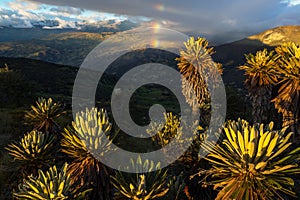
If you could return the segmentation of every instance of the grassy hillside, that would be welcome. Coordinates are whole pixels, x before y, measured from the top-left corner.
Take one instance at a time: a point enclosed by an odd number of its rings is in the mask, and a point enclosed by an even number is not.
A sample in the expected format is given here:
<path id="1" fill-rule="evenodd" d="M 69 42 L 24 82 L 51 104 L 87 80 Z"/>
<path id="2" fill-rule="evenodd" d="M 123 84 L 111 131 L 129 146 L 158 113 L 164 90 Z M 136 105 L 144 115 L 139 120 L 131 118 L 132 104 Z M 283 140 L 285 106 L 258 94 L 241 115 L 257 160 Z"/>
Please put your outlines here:
<path id="1" fill-rule="evenodd" d="M 95 47 L 106 37 L 112 33 L 108 32 L 100 34 L 101 33 L 75 32 L 68 32 L 66 33 L 52 34 L 40 39 L 34 39 L 22 41 L 8 42 L 4 42 L 0 43 L 0 56 L 5 57 L 21 57 L 34 59 L 41 60 L 53 63 L 60 64 L 75 66 L 80 66 L 83 60 L 91 50 Z"/>
<path id="2" fill-rule="evenodd" d="M 75 78 L 78 69 L 69 66 L 59 65 L 54 64 L 42 61 L 38 61 L 30 59 L 18 58 L 8 58 L 0 57 L 0 67 L 3 67 L 6 63 L 10 69 L 15 73 L 20 73 L 24 82 L 28 82 L 32 84 L 32 88 L 31 95 L 37 95 L 41 94 L 46 95 L 53 95 L 70 96 L 71 94 L 73 82 Z"/>
<path id="3" fill-rule="evenodd" d="M 46 37 L 52 34 L 56 34 L 73 31 L 72 29 L 51 29 L 31 28 L 9 28 L 5 27 L 7 28 L 1 28 L 0 31 L 0 42 L 7 42 L 18 41 L 36 39 L 41 39 Z"/>
<path id="4" fill-rule="evenodd" d="M 1 118 L 6 116 L 6 118 L 0 120 L 0 137 L 9 138 L 13 133 L 16 127 L 17 130 L 24 130 L 22 123 L 24 111 L 29 109 L 31 104 L 35 102 L 38 97 L 50 97 L 57 101 L 63 102 L 69 112 L 69 116 L 71 119 L 71 105 L 72 91 L 78 68 L 63 65 L 59 65 L 36 60 L 21 58 L 8 58 L 0 57 L 0 68 L 3 68 L 6 63 L 9 67 L 10 72 L 4 73 L 0 73 L 0 79 L 1 83 L 0 92 L 0 114 Z M 151 86 L 146 86 L 141 88 L 136 92 L 131 100 L 132 112 L 135 119 L 140 120 L 140 123 L 147 121 L 147 115 L 149 107 L 154 104 L 161 102 L 169 107 L 171 111 L 177 107 L 173 105 L 174 99 L 165 88 L 159 88 Z M 105 76 L 99 83 L 96 97 L 97 105 L 109 109 L 110 97 L 114 84 L 118 80 L 111 74 L 114 71 L 112 70 L 110 74 Z M 120 59 L 112 68 L 122 67 L 122 59 Z M 15 126 L 16 121 L 23 127 Z M 7 79 L 8 73 L 12 78 Z M 135 67 L 134 63 L 131 67 Z M 128 56 L 123 59 L 128 59 Z M 17 81 L 18 84 L 13 84 Z M 0 144 L 1 146 L 5 144 Z"/>
<path id="5" fill-rule="evenodd" d="M 148 195 L 151 200 L 153 194 L 162 199 L 199 199 L 212 199 L 218 192 L 218 198 L 259 199 L 273 198 L 287 199 L 283 191 L 292 196 L 294 191 L 299 191 L 299 176 L 294 174 L 299 172 L 299 159 L 300 153 L 298 136 L 294 136 L 282 129 L 280 119 L 268 125 L 257 124 L 253 125 L 248 124 L 252 118 L 249 114 L 251 107 L 238 87 L 243 85 L 243 74 L 235 68 L 244 63 L 244 54 L 253 53 L 264 48 L 273 49 L 280 40 L 278 34 L 273 36 L 274 46 L 270 39 L 268 45 L 264 39 L 264 32 L 259 35 L 217 47 L 213 58 L 224 65 L 224 79 L 226 87 L 227 103 L 226 119 L 235 119 L 240 118 L 249 120 L 227 121 L 217 144 L 208 143 L 204 148 L 210 151 L 205 160 L 199 153 L 199 145 L 207 133 L 208 138 L 215 133 L 198 131 L 194 136 L 198 138 L 183 155 L 165 169 L 170 170 L 161 176 L 160 170 L 141 176 L 136 176 L 136 184 L 129 174 L 122 174 L 104 167 L 92 152 L 100 152 L 101 156 L 113 149 L 99 137 L 104 133 L 111 134 L 105 119 L 95 120 L 95 115 L 76 119 L 73 126 L 75 132 L 71 131 L 61 140 L 60 129 L 52 129 L 44 134 L 59 134 L 53 144 L 44 140 L 45 135 L 23 144 L 25 150 L 13 146 L 9 149 L 3 149 L 13 140 L 18 139 L 33 128 L 24 124 L 24 114 L 39 97 L 51 97 L 56 102 L 61 102 L 67 115 L 56 122 L 64 128 L 72 121 L 72 91 L 78 68 L 25 58 L 14 58 L 0 57 L 0 199 L 12 199 L 12 192 L 16 195 L 18 183 L 32 187 L 35 194 L 39 193 L 36 184 L 21 180 L 29 174 L 37 174 L 38 168 L 43 170 L 54 163 L 59 166 L 66 161 L 70 163 L 67 174 L 80 187 L 91 188 L 97 192 L 107 191 L 114 193 L 126 189 L 119 194 L 138 193 L 136 196 Z M 112 130 L 117 130 L 111 112 L 111 95 L 114 91 L 122 101 L 121 94 L 128 93 L 127 89 L 114 88 L 119 79 L 127 72 L 138 66 L 148 63 L 160 63 L 178 69 L 176 55 L 164 50 L 146 48 L 128 53 L 120 57 L 111 64 L 100 79 L 95 96 L 96 106 L 108 110 L 109 120 L 114 125 Z M 129 105 L 130 116 L 120 117 L 131 117 L 136 124 L 147 125 L 150 120 L 149 111 L 152 105 L 160 104 L 168 111 L 180 116 L 179 103 L 175 95 L 167 88 L 152 83 L 140 87 L 135 91 L 128 102 L 122 102 L 120 110 Z M 58 35 L 50 35 L 43 39 L 41 46 L 28 43 L 35 50 L 40 47 L 37 56 L 44 55 L 40 52 L 45 48 L 45 59 L 73 59 L 78 59 L 86 52 L 80 48 L 74 49 L 76 45 L 88 47 L 91 41 L 103 40 L 103 35 L 85 33 L 81 34 L 63 33 Z M 113 143 L 125 150 L 133 152 L 145 153 L 164 147 L 169 139 L 173 140 L 178 130 L 182 130 L 173 118 L 157 134 L 157 139 L 131 137 L 121 130 Z M 41 191 L 50 196 L 64 194 L 61 192 L 47 192 L 56 187 L 66 189 L 66 193 L 77 185 L 68 186 L 69 182 L 62 179 L 61 183 L 51 183 L 41 186 Z M 52 108 L 52 112 L 43 112 L 40 116 L 39 125 L 51 124 L 51 119 L 61 116 Z M 85 80 L 82 84 L 82 91 L 92 87 L 87 80 L 94 80 L 90 75 L 93 71 L 86 71 Z M 138 158 L 135 166 L 139 168 L 148 168 L 150 162 Z M 114 189 L 106 188 L 110 173 L 116 183 Z M 143 80 L 137 72 L 132 79 L 123 84 L 130 87 L 133 79 Z M 185 148 L 187 140 L 179 141 L 175 148 Z M 22 52 L 23 44 L 16 43 L 17 53 Z M 14 156 L 26 162 L 12 162 L 12 158 L 9 154 Z M 164 187 L 165 192 L 147 193 L 147 191 L 155 191 Z M 174 152 L 161 152 L 168 159 Z M 81 131 L 85 137 L 76 137 L 76 131 Z M 84 92 L 79 98 L 90 101 Z M 205 117 L 209 117 L 210 113 L 199 113 Z M 92 192 L 90 199 L 98 199 Z M 294 102 L 289 102 L 288 107 L 294 106 Z M 40 179 L 46 179 L 39 171 Z M 93 139 L 101 141 L 94 145 Z M 278 80 L 286 76 L 279 74 Z M 266 94 L 256 90 L 255 94 Z M 144 188 L 141 192 L 135 188 Z M 180 125 L 186 124 L 180 120 Z M 45 191 L 45 185 L 50 185 Z M 172 83 L 173 79 L 166 79 Z M 202 53 L 196 50 L 195 54 Z M 293 94 L 297 95 L 296 88 Z M 149 185 L 154 188 L 147 189 Z M 138 72 L 146 72 L 142 69 Z"/>
<path id="6" fill-rule="evenodd" d="M 83 32 L 51 32 L 52 34 L 36 37 L 39 39 L 34 39 L 22 41 L 8 42 L 0 42 L 0 56 L 9 57 L 21 57 L 41 60 L 53 63 L 74 66 L 79 66 L 90 51 L 108 36 L 114 33 L 108 32 L 97 33 Z M 216 53 L 213 57 L 214 60 L 223 64 L 224 68 L 224 81 L 227 83 L 232 83 L 238 87 L 242 88 L 244 77 L 242 72 L 235 68 L 245 62 L 244 54 L 253 53 L 264 48 L 272 49 L 277 45 L 282 43 L 291 41 L 296 42 L 300 42 L 300 26 L 284 26 L 268 30 L 263 32 L 238 41 L 218 46 L 215 47 Z"/>
<path id="7" fill-rule="evenodd" d="M 24 130 L 23 123 L 23 119 L 24 111 L 30 108 L 30 105 L 34 103 L 37 98 L 41 96 L 48 97 L 52 97 L 57 100 L 68 102 L 71 102 L 72 89 L 77 70 L 76 68 L 39 61 L 29 59 L 19 58 L 11 59 L 13 58 L 6 58 L 0 57 L 0 68 L 3 68 L 6 63 L 9 68 L 9 72 L 0 72 L 0 79 L 1 83 L 0 90 L 0 128 L 1 138 L 11 134 L 16 135 L 24 134 L 19 132 L 20 130 Z"/>
<path id="8" fill-rule="evenodd" d="M 249 37 L 249 39 L 254 40 L 258 40 L 264 44 L 271 46 L 276 46 L 281 44 L 284 42 L 293 42 L 300 43 L 300 26 L 282 26 L 267 30 L 259 34 L 255 35 Z"/>
<path id="9" fill-rule="evenodd" d="M 62 65 L 58 65 L 36 60 L 20 58 L 2 58 L 0 60 L 0 67 L 3 67 L 6 63 L 13 72 L 10 79 L 5 75 L 2 76 L 0 103 L 1 109 L 0 115 L 7 116 L 8 121 L 3 119 L 0 123 L 4 133 L 12 127 L 15 127 L 15 118 L 20 118 L 22 112 L 28 108 L 40 96 L 51 97 L 57 100 L 66 102 L 66 105 L 70 108 L 73 85 L 78 68 Z M 0 50 L 12 56 L 19 53 L 29 53 L 34 58 L 56 62 L 58 58 L 62 62 L 79 64 L 89 51 L 99 42 L 103 40 L 108 33 L 103 34 L 91 33 L 71 33 L 64 33 L 49 35 L 41 40 L 35 40 L 19 43 L 15 42 L 9 43 L 1 43 Z M 215 47 L 216 52 L 212 59 L 222 63 L 224 67 L 224 73 L 223 78 L 226 85 L 232 85 L 241 88 L 245 93 L 243 72 L 236 68 L 245 62 L 244 54 L 253 53 L 264 48 L 272 49 L 277 45 L 289 41 L 300 42 L 300 26 L 286 26 L 272 29 L 239 41 Z M 109 106 L 108 101 L 114 85 L 118 79 L 124 73 L 133 67 L 146 63 L 156 61 L 171 66 L 176 67 L 175 56 L 163 53 L 153 54 L 150 49 L 125 55 L 121 58 L 116 60 L 110 67 L 109 74 L 106 81 L 102 82 L 97 92 L 97 101 L 100 106 Z M 170 111 L 176 111 L 173 97 L 166 89 L 148 86 L 139 89 L 131 100 L 133 117 L 136 121 L 140 120 L 146 123 L 149 119 L 145 114 L 151 105 L 162 102 L 170 108 Z M 244 110 L 244 100 L 239 95 L 235 87 L 227 87 L 228 103 L 228 117 L 233 119 L 237 116 L 247 115 Z"/>

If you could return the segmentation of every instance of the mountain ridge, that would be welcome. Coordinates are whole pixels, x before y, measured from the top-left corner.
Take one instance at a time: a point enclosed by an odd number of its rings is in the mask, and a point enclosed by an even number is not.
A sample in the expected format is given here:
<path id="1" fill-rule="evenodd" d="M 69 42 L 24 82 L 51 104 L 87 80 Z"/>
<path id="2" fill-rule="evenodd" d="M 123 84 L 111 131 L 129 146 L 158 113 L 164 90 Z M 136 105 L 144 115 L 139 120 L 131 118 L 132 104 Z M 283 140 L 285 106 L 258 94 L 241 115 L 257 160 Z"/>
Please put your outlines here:
<path id="1" fill-rule="evenodd" d="M 267 30 L 255 35 L 248 37 L 248 39 L 261 41 L 264 44 L 271 46 L 276 46 L 286 42 L 291 42 L 300 43 L 300 26 L 292 25 L 288 25 L 290 26 L 281 26 L 270 29 Z"/>
<path id="2" fill-rule="evenodd" d="M 266 49 L 270 50 L 274 50 L 275 47 L 286 42 L 291 42 L 300 43 L 300 26 L 279 26 L 248 37 L 240 40 L 225 44 L 220 45 L 215 47 L 216 53 L 212 56 L 215 61 L 223 64 L 224 72 L 223 77 L 224 81 L 228 83 L 232 82 L 233 85 L 240 88 L 244 88 L 243 82 L 245 78 L 243 74 L 244 72 L 236 68 L 245 63 L 245 54 L 253 53 L 253 54 L 260 50 Z"/>
<path id="3" fill-rule="evenodd" d="M 138 23 L 133 22 L 129 20 L 120 20 L 112 19 L 100 21 L 93 22 L 83 21 L 78 21 L 66 23 L 66 22 L 56 19 L 46 19 L 48 20 L 33 21 L 29 21 L 27 26 L 22 26 L 10 24 L 11 25 L 0 24 L 0 29 L 11 28 L 22 29 L 26 28 L 31 29 L 29 28 L 42 29 L 50 30 L 55 29 L 66 29 L 82 31 L 98 31 L 96 32 L 103 31 L 111 31 L 123 29 L 125 28 L 128 29 L 138 26 Z"/>
<path id="4" fill-rule="evenodd" d="M 5 42 L 0 42 L 0 56 L 5 57 L 21 57 L 41 60 L 53 63 L 68 65 L 79 67 L 84 59 L 92 49 L 108 36 L 115 33 L 111 32 L 101 32 L 103 33 L 76 31 L 78 32 L 67 31 L 69 32 L 60 32 L 46 35 L 48 36 L 37 39 L 32 39 L 23 41 Z M 245 61 L 245 54 L 254 53 L 265 48 L 272 50 L 277 45 L 287 42 L 296 42 L 300 43 L 300 26 L 279 26 L 234 42 L 215 46 L 216 53 L 211 57 L 216 61 L 223 64 L 224 70 L 223 80 L 227 83 L 231 83 L 236 86 L 242 88 L 244 79 L 243 72 L 237 69 L 237 66 L 242 65 Z"/>

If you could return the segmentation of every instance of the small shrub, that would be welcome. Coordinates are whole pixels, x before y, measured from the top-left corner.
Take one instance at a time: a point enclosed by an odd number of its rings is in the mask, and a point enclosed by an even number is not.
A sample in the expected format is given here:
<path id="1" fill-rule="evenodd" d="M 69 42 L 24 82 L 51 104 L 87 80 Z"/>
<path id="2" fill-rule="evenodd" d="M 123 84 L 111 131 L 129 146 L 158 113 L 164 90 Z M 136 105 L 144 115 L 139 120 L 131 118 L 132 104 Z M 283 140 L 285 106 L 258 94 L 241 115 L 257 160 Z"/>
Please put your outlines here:
<path id="1" fill-rule="evenodd" d="M 20 161 L 22 170 L 26 174 L 35 173 L 37 169 L 41 167 L 46 166 L 48 162 L 52 159 L 51 157 L 56 150 L 54 147 L 55 139 L 53 135 L 51 135 L 34 130 L 24 135 L 21 141 L 12 143 L 7 146 L 6 149 L 11 156 L 13 156 L 14 160 Z"/>
<path id="2" fill-rule="evenodd" d="M 129 173 L 126 173 L 119 171 L 116 172 L 115 176 L 112 176 L 112 182 L 115 187 L 117 191 L 115 194 L 116 199 L 120 199 L 125 198 L 133 200 L 145 200 L 156 199 L 165 196 L 169 190 L 168 187 L 167 171 L 160 168 L 160 164 L 155 165 L 153 161 L 145 160 L 143 163 L 142 160 L 139 156 L 136 163 L 131 159 L 131 170 L 136 171 L 139 169 L 146 169 L 143 171 L 149 171 L 149 173 L 142 174 L 140 173 L 133 174 Z M 150 173 L 154 168 L 156 171 Z"/>
<path id="3" fill-rule="evenodd" d="M 62 115 L 66 114 L 66 112 L 62 110 L 62 105 L 59 103 L 55 103 L 51 98 L 47 99 L 46 99 L 42 97 L 36 101 L 36 106 L 32 105 L 30 111 L 26 112 L 25 117 L 26 122 L 27 120 L 27 124 L 33 125 L 36 130 L 53 133 L 58 133 L 60 128 L 59 123 L 58 125 L 58 120 Z"/>
<path id="4" fill-rule="evenodd" d="M 38 171 L 38 176 L 36 177 L 31 175 L 24 179 L 22 184 L 19 185 L 18 191 L 13 193 L 13 196 L 17 199 L 39 200 L 43 199 L 48 200 L 52 200 L 75 199 L 83 199 L 85 195 L 89 190 L 83 191 L 85 192 L 80 192 L 72 187 L 70 179 L 70 174 L 67 173 L 67 169 L 68 165 L 66 163 L 59 172 L 56 166 L 50 167 L 50 169 L 45 173 L 41 170 Z"/>
<path id="5" fill-rule="evenodd" d="M 110 175 L 112 172 L 100 162 L 100 158 L 94 156 L 104 156 L 110 149 L 111 142 L 107 143 L 104 139 L 104 137 L 113 138 L 111 131 L 112 126 L 108 118 L 106 111 L 102 109 L 92 108 L 93 109 L 88 109 L 84 112 L 77 113 L 75 120 L 72 123 L 72 127 L 65 128 L 62 141 L 61 140 L 62 151 L 72 158 L 72 162 L 68 168 L 68 172 L 73 175 L 71 177 L 71 182 L 78 185 L 82 185 L 86 188 L 92 188 L 93 190 L 89 195 L 90 199 L 109 200 L 112 196 L 112 191 L 110 183 Z"/>

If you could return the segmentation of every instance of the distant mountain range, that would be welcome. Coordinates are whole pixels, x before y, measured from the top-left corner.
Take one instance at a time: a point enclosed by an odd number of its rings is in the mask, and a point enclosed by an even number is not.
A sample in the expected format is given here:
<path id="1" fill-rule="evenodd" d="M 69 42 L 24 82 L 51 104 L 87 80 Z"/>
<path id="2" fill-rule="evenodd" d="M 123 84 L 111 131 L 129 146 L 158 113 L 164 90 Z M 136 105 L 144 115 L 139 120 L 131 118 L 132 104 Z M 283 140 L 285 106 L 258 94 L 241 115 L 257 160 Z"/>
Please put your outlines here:
<path id="1" fill-rule="evenodd" d="M 70 29 L 87 32 L 104 32 L 102 31 L 117 32 L 127 30 L 135 27 L 139 24 L 128 20 L 119 20 L 113 19 L 101 21 L 93 22 L 82 21 L 78 22 L 71 22 L 67 23 L 64 21 L 58 19 L 55 19 L 51 20 L 31 21 L 27 22 L 30 23 L 25 27 L 18 25 L 1 25 L 0 23 L 0 27 L 1 29 L 10 28 L 19 28 L 23 29 L 25 28 L 42 29 L 51 30 L 56 29 L 60 30 L 65 29 Z"/>
<path id="2" fill-rule="evenodd" d="M 0 29 L 0 57 L 21 57 L 41 60 L 53 63 L 74 66 L 79 66 L 90 51 L 104 39 L 110 35 L 120 31 L 129 30 L 139 25 L 129 21 L 118 22 L 113 20 L 108 21 L 94 24 L 77 24 L 80 29 L 76 28 L 52 29 L 45 29 L 45 27 L 57 27 L 58 24 L 53 21 L 43 21 L 33 24 L 34 28 L 22 30 L 10 27 Z M 253 53 L 264 48 L 271 49 L 280 44 L 291 41 L 300 43 L 300 26 L 284 26 L 268 30 L 241 40 L 215 47 L 216 52 L 213 56 L 214 60 L 223 64 L 224 68 L 224 73 L 223 78 L 226 83 L 231 83 L 239 87 L 243 87 L 243 81 L 244 79 L 243 72 L 237 69 L 237 66 L 242 65 L 245 61 L 244 54 Z"/>
<path id="3" fill-rule="evenodd" d="M 30 27 L 23 28 L 16 26 L 18 27 L 12 25 L 6 26 L 0 24 L 0 42 L 21 42 L 21 41 L 45 39 L 48 35 L 54 35 L 62 33 L 68 33 L 72 32 L 73 33 L 77 32 L 98 33 L 109 32 L 114 33 L 129 30 L 138 26 L 139 26 L 139 23 L 136 23 L 129 20 L 120 21 L 116 20 L 112 20 L 102 21 L 92 23 L 84 22 L 65 23 L 60 22 L 56 20 L 45 20 L 41 21 L 30 22 Z"/>
<path id="4" fill-rule="evenodd" d="M 61 24 L 59 21 L 55 20 L 43 20 L 45 21 L 31 22 L 32 28 L 18 28 L 11 26 L 3 26 L 0 30 L 0 56 L 5 57 L 20 57 L 41 60 L 58 64 L 61 64 L 73 66 L 79 66 L 88 53 L 106 37 L 117 32 L 129 30 L 138 26 L 140 24 L 126 20 L 122 21 L 116 20 L 99 21 L 94 23 L 82 22 L 77 22 L 72 25 Z"/>

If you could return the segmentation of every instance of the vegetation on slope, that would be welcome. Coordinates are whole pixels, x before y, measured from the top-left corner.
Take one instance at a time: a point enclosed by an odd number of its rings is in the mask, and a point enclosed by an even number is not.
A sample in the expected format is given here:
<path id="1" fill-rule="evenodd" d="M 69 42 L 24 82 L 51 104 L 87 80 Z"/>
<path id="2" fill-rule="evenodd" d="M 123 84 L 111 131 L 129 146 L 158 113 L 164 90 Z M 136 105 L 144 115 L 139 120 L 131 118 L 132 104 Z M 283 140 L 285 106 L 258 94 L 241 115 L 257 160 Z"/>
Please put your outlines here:
<path id="1" fill-rule="evenodd" d="M 201 126 L 194 133 L 199 140 L 192 145 L 181 158 L 168 166 L 166 171 L 157 171 L 151 174 L 142 174 L 138 173 L 133 176 L 106 167 L 96 158 L 95 151 L 101 156 L 111 150 L 109 144 L 102 141 L 103 137 L 109 136 L 114 138 L 111 142 L 132 151 L 142 152 L 136 147 L 132 148 L 128 138 L 124 139 L 124 132 L 118 132 L 118 126 L 104 109 L 92 108 L 78 113 L 73 121 L 70 112 L 70 105 L 71 90 L 76 73 L 76 68 L 39 62 L 43 66 L 35 65 L 39 70 L 27 64 L 37 62 L 20 58 L 13 68 L 8 68 L 14 61 L 3 67 L 0 71 L 3 81 L 10 72 L 15 79 L 19 77 L 14 75 L 19 72 L 22 76 L 20 83 L 29 83 L 34 86 L 26 88 L 30 91 L 30 98 L 38 96 L 51 96 L 64 102 L 60 104 L 56 100 L 40 98 L 35 105 L 26 114 L 30 131 L 15 142 L 8 145 L 6 149 L 12 157 L 1 156 L 0 180 L 2 180 L 0 198 L 11 197 L 33 199 L 59 199 L 76 198 L 82 194 L 88 199 L 151 199 L 168 199 L 171 195 L 175 199 L 189 200 L 202 198 L 231 199 L 259 199 L 286 198 L 297 195 L 300 154 L 296 144 L 299 142 L 299 65 L 299 44 L 287 43 L 279 46 L 269 54 L 267 50 L 245 56 L 247 62 L 241 69 L 246 70 L 248 89 L 254 100 L 255 92 L 260 92 L 260 87 L 269 85 L 276 86 L 267 89 L 275 89 L 274 101 L 278 113 L 283 115 L 283 122 L 259 123 L 263 121 L 270 121 L 269 115 L 260 120 L 256 111 L 247 120 L 257 119 L 253 125 L 246 120 L 228 120 L 220 130 L 222 133 L 216 145 L 209 142 L 202 146 L 203 139 L 209 138 L 208 125 L 200 118 Z M 164 115 L 166 121 L 156 125 L 163 128 L 157 132 L 158 137 L 153 137 L 148 141 L 139 141 L 145 151 L 151 151 L 154 143 L 160 146 L 166 145 L 174 135 L 181 134 L 177 112 Z M 97 95 L 97 106 L 106 108 L 113 85 L 124 72 L 129 70 L 134 66 L 128 66 L 118 73 L 107 72 L 99 84 L 105 95 L 102 99 Z M 197 61 L 200 50 L 209 46 L 200 38 L 187 42 L 186 48 L 196 50 L 186 55 Z M 192 90 L 202 90 L 206 87 L 201 78 L 188 79 Z M 18 105 L 13 101 L 3 105 L 8 109 L 28 110 L 29 104 L 25 101 Z M 136 97 L 145 96 L 151 88 L 157 96 L 161 97 L 166 91 L 160 92 L 154 86 L 137 91 Z M 132 167 L 154 168 L 154 163 L 148 160 L 143 163 L 140 158 Z M 139 108 L 144 111 L 158 99 L 142 98 L 144 105 Z M 188 67 L 179 71 L 183 74 L 192 67 L 181 57 L 178 61 L 185 61 L 178 67 Z M 64 113 L 63 108 L 68 112 L 66 123 L 58 123 L 57 119 Z M 146 51 L 125 55 L 125 59 L 141 54 L 143 58 L 147 57 Z M 204 159 L 198 155 L 201 145 L 209 154 Z M 162 98 L 164 104 L 168 105 L 172 104 L 169 93 Z M 263 109 L 264 104 L 272 99 L 269 98 L 260 104 L 255 100 L 256 109 Z M 1 92 L 9 98 L 15 96 L 3 87 Z M 120 58 L 111 69 L 116 69 L 124 58 Z M 54 163 L 58 166 L 63 166 L 59 173 L 56 166 L 46 171 Z M 201 181 L 193 182 L 195 172 L 199 176 Z M 147 118 L 139 118 L 141 123 L 147 123 Z M 136 106 L 132 115 L 137 115 L 139 111 Z M 22 171 L 23 180 L 16 178 Z M 19 135 L 25 133 L 25 129 L 17 131 Z M 203 99 L 209 99 L 209 94 L 205 93 Z M 198 98 L 195 104 L 202 108 Z M 130 107 L 138 104 L 133 100 Z M 148 60 L 139 59 L 140 64 Z M 148 51 L 151 55 L 150 59 L 157 58 Z M 219 190 L 217 196 L 213 190 Z M 166 59 L 173 56 L 167 54 Z M 3 61 L 11 61 L 4 57 Z M 62 127 L 66 127 L 62 133 Z M 272 70 L 261 70 L 265 68 Z M 70 165 L 65 164 L 66 160 Z M 159 58 L 163 58 L 160 53 Z"/>

